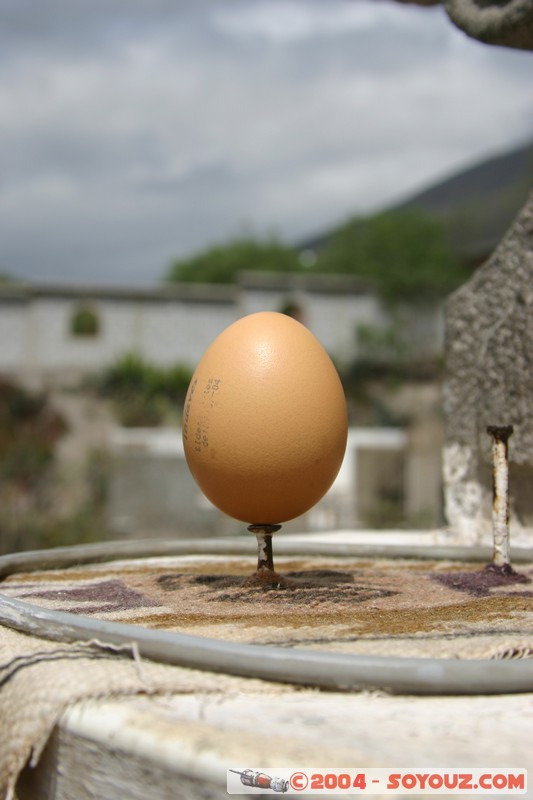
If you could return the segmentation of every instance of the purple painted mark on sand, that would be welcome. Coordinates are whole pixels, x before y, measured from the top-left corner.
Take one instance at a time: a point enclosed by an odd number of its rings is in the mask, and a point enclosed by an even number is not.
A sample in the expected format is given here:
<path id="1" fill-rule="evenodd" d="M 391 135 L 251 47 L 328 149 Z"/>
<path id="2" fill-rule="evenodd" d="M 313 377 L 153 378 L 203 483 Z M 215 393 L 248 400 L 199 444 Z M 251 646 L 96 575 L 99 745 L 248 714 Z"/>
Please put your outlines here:
<path id="1" fill-rule="evenodd" d="M 107 612 L 120 611 L 143 607 L 155 607 L 161 605 L 157 601 L 150 599 L 137 590 L 128 587 L 118 579 L 112 579 L 74 587 L 52 589 L 50 588 L 37 591 L 32 591 L 24 594 L 24 599 L 37 598 L 59 601 L 65 604 L 64 610 L 71 613 L 86 614 L 94 614 Z M 90 606 L 81 606 L 76 604 L 86 602 L 95 604 Z"/>

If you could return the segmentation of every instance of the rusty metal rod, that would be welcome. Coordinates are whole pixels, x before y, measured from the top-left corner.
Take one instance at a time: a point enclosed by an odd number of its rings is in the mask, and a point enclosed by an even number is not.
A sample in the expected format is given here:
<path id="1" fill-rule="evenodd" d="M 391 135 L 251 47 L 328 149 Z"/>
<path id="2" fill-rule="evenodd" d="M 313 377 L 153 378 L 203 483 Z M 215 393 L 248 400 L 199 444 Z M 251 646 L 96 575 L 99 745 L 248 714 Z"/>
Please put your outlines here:
<path id="1" fill-rule="evenodd" d="M 282 525 L 268 524 L 256 524 L 248 526 L 248 530 L 256 535 L 258 550 L 258 560 L 257 571 L 268 570 L 275 573 L 274 566 L 272 544 L 272 535 L 281 529 Z"/>
<path id="2" fill-rule="evenodd" d="M 509 518 L 509 474 L 508 451 L 508 440 L 513 432 L 513 425 L 505 426 L 487 426 L 487 433 L 492 437 L 493 471 L 493 509 L 492 513 L 493 531 L 493 563 L 496 567 L 506 569 L 511 568 Z"/>

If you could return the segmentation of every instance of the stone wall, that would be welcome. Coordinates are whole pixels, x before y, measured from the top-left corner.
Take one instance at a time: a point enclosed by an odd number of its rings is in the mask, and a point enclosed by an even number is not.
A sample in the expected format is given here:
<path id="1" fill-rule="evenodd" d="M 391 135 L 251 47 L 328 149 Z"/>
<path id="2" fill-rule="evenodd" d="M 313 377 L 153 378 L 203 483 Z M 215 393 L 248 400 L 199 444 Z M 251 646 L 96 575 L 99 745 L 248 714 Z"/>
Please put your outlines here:
<path id="1" fill-rule="evenodd" d="M 450 297 L 446 309 L 446 377 L 444 391 L 444 409 L 446 420 L 446 443 L 443 452 L 446 514 L 450 526 L 463 541 L 479 541 L 489 536 L 492 494 L 491 485 L 491 443 L 486 431 L 488 425 L 514 425 L 514 433 L 509 442 L 512 515 L 511 531 L 515 538 L 530 543 L 533 529 L 533 504 L 531 488 L 533 484 L 533 192 L 510 230 L 488 261 L 478 269 L 470 280 Z"/>

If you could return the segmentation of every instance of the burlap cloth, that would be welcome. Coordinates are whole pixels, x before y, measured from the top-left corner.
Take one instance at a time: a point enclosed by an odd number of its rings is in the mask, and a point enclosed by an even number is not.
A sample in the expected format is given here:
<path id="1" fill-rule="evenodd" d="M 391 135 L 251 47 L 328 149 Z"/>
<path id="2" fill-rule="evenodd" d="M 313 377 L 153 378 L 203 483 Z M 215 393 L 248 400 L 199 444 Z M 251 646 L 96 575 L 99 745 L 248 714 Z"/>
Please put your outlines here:
<path id="1" fill-rule="evenodd" d="M 533 656 L 533 565 L 520 565 L 519 577 L 506 579 L 483 570 L 479 566 L 437 562 L 358 561 L 318 559 L 279 559 L 278 568 L 294 581 L 292 589 L 260 589 L 243 587 L 243 577 L 250 573 L 250 559 L 177 557 L 121 562 L 11 575 L 0 584 L 0 593 L 49 608 L 121 622 L 236 641 L 374 655 L 461 658 L 520 658 Z M 118 648 L 101 643 L 59 644 L 0 627 L 0 798 L 12 798 L 17 777 L 27 762 L 35 763 L 49 735 L 66 707 L 81 700 L 142 694 L 237 692 L 242 691 L 275 692 L 287 690 L 265 682 L 151 663 L 136 658 L 132 648 Z"/>

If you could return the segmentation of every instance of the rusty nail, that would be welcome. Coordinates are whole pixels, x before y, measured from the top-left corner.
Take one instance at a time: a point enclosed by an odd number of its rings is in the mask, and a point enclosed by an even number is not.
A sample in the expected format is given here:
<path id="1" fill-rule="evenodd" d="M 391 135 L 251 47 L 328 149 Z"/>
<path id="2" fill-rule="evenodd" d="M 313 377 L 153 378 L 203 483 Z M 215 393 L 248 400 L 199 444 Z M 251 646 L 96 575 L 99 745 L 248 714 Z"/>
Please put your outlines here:
<path id="1" fill-rule="evenodd" d="M 258 562 L 257 571 L 266 569 L 274 573 L 274 568 L 272 544 L 272 535 L 281 529 L 282 525 L 266 524 L 255 524 L 249 526 L 248 530 L 256 535 L 258 547 Z"/>
<path id="2" fill-rule="evenodd" d="M 492 514 L 493 528 L 493 565 L 499 568 L 509 569 L 511 564 L 510 553 L 509 510 L 509 475 L 508 452 L 508 440 L 513 432 L 513 425 L 495 426 L 487 426 L 487 432 L 493 440 L 492 448 L 493 460 L 493 510 Z"/>

